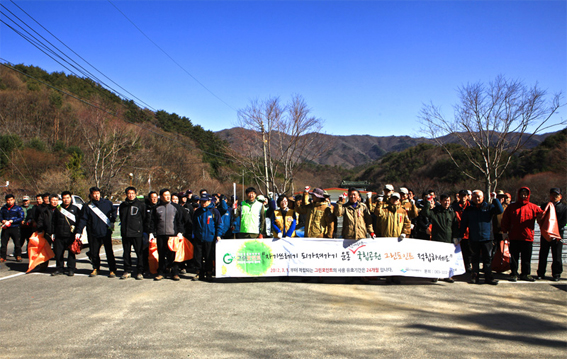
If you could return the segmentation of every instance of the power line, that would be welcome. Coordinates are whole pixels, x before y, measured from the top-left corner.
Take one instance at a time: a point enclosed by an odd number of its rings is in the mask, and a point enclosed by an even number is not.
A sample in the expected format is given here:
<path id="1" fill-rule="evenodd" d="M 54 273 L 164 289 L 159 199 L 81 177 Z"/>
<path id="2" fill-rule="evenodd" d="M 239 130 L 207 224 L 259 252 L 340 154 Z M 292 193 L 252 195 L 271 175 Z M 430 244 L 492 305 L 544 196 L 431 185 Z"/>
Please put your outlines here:
<path id="1" fill-rule="evenodd" d="M 131 19 L 114 4 L 111 0 L 107 0 L 110 4 L 128 20 L 135 28 L 155 46 L 162 52 L 174 63 L 202 87 L 212 95 L 231 109 L 236 112 L 239 112 L 234 108 L 213 92 L 188 71 L 181 65 L 155 42 L 138 27 Z"/>
<path id="2" fill-rule="evenodd" d="M 89 102 L 77 96 L 52 85 L 39 79 L 35 77 L 25 73 L 14 68 L 10 62 L 5 59 L 1 58 L 0 59 L 1 60 L 11 65 L 9 66 L 4 63 L 0 63 L 0 65 L 17 72 L 23 75 L 33 79 L 49 87 L 75 99 L 87 105 L 97 109 L 109 115 L 141 128 L 143 130 L 147 131 L 171 141 L 178 143 L 182 145 L 209 155 L 215 157 L 219 158 L 226 159 L 226 156 L 223 156 L 212 153 L 178 140 L 170 137 L 148 128 L 144 127 L 140 124 L 129 120 L 124 118 L 119 117 L 114 113 L 112 113 L 107 110 Z"/>

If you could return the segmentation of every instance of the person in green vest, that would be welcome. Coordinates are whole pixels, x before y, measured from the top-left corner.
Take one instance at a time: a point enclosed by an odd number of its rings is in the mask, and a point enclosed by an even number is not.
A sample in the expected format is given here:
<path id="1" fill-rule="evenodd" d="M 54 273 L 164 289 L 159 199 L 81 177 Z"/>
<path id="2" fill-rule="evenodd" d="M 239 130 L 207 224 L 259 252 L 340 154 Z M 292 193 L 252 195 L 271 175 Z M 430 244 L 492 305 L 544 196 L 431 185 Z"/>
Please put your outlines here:
<path id="1" fill-rule="evenodd" d="M 238 233 L 238 238 L 244 239 L 251 238 L 263 238 L 263 234 L 265 233 L 265 213 L 263 203 L 256 200 L 257 193 L 255 188 L 250 187 L 245 190 L 247 199 L 240 204 L 237 209 L 236 217 L 240 217 L 240 233 Z"/>

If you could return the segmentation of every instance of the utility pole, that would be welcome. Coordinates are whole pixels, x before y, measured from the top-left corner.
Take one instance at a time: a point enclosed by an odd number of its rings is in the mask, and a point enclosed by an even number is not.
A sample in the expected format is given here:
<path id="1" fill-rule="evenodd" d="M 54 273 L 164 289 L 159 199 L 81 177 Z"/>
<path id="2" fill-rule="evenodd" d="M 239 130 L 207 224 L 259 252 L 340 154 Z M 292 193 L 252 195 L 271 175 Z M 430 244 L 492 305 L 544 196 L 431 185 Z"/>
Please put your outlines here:
<path id="1" fill-rule="evenodd" d="M 264 160 L 265 176 L 266 192 L 266 196 L 268 195 L 269 191 L 268 173 L 267 154 L 267 150 L 266 146 L 267 142 L 265 135 L 264 123 L 260 123 L 262 133 L 263 149 Z"/>

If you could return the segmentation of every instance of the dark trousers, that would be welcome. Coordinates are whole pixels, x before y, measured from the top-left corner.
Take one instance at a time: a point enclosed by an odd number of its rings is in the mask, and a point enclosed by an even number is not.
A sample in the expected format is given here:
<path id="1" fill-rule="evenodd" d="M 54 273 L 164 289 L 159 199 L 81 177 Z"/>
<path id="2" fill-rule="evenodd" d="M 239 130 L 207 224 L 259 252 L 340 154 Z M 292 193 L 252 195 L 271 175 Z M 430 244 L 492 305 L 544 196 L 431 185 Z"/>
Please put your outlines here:
<path id="1" fill-rule="evenodd" d="M 502 238 L 502 234 L 500 233 L 494 233 L 494 238 L 493 245 L 494 243 L 492 256 L 493 258 L 495 254 L 497 249 L 498 248 L 500 243 L 503 239 Z"/>
<path id="2" fill-rule="evenodd" d="M 90 255 L 93 266 L 93 270 L 94 269 L 100 270 L 100 248 L 104 245 L 106 255 L 109 268 L 110 272 L 116 272 L 116 263 L 112 245 L 111 235 L 110 234 L 104 237 L 99 237 L 89 236 L 90 251 Z"/>
<path id="3" fill-rule="evenodd" d="M 169 249 L 168 242 L 170 236 L 157 236 L 156 241 L 157 239 L 158 262 L 158 275 L 165 275 L 166 268 L 170 267 L 172 276 L 178 275 L 178 263 L 174 261 L 175 257 L 175 253 Z"/>
<path id="4" fill-rule="evenodd" d="M 143 269 L 144 269 L 142 256 L 143 246 L 143 237 L 122 237 L 123 253 L 124 267 L 124 271 L 130 273 L 132 272 L 132 259 L 131 254 L 132 246 L 134 247 L 134 251 L 136 254 L 137 262 L 136 269 L 139 274 L 143 273 Z"/>
<path id="5" fill-rule="evenodd" d="M 553 277 L 560 277 L 563 270 L 562 259 L 562 252 L 563 244 L 558 240 L 553 240 L 549 242 L 542 237 L 540 241 L 540 245 L 539 260 L 538 266 L 537 275 L 543 278 L 545 275 L 547 267 L 547 260 L 550 249 L 551 250 L 552 256 L 551 272 Z"/>
<path id="6" fill-rule="evenodd" d="M 200 239 L 194 238 L 191 241 L 191 242 L 193 246 L 193 259 L 190 260 L 190 263 L 194 268 L 198 273 L 201 270 L 202 266 L 203 255 L 202 254 L 202 242 Z"/>
<path id="7" fill-rule="evenodd" d="M 74 253 L 69 250 L 69 246 L 73 243 L 74 239 L 73 237 L 65 238 L 60 238 L 56 237 L 54 241 L 54 250 L 56 262 L 56 270 L 62 272 L 64 268 L 64 254 L 66 250 L 68 251 L 67 264 L 68 269 L 74 271 L 76 268 L 76 258 Z"/>
<path id="8" fill-rule="evenodd" d="M 215 251 L 216 246 L 214 241 L 210 242 L 204 241 L 202 243 L 202 271 L 205 272 L 213 272 L 214 267 Z"/>
<path id="9" fill-rule="evenodd" d="M 480 257 L 482 256 L 483 265 L 485 280 L 489 281 L 493 279 L 491 266 L 492 262 L 492 250 L 493 244 L 491 240 L 487 241 L 469 241 L 471 253 L 472 274 L 478 277 L 480 272 L 479 265 L 480 267 Z"/>
<path id="10" fill-rule="evenodd" d="M 9 228 L 2 229 L 0 239 L 1 244 L 0 249 L 0 258 L 6 259 L 7 253 L 7 248 L 10 237 L 14 243 L 15 251 L 15 256 L 20 258 L 21 254 L 20 229 L 20 227 L 7 227 Z"/>
<path id="11" fill-rule="evenodd" d="M 461 247 L 461 250 L 465 267 L 465 268 L 468 272 L 471 268 L 472 258 L 472 252 L 473 252 L 471 247 L 472 243 L 468 238 L 463 238 L 460 243 Z M 478 265 L 478 260 L 477 263 Z"/>
<path id="12" fill-rule="evenodd" d="M 27 247 L 24 247 L 25 242 L 28 241 L 28 245 L 29 243 L 29 239 L 33 233 L 34 232 L 34 228 L 29 226 L 22 226 L 20 231 L 21 235 L 20 245 L 22 249 L 25 248 L 27 253 Z"/>
<path id="13" fill-rule="evenodd" d="M 511 275 L 516 276 L 518 275 L 519 261 L 521 255 L 521 275 L 530 275 L 531 271 L 531 261 L 533 246 L 533 242 L 517 240 L 511 240 L 510 243 L 509 249 L 511 257 L 510 260 Z"/>

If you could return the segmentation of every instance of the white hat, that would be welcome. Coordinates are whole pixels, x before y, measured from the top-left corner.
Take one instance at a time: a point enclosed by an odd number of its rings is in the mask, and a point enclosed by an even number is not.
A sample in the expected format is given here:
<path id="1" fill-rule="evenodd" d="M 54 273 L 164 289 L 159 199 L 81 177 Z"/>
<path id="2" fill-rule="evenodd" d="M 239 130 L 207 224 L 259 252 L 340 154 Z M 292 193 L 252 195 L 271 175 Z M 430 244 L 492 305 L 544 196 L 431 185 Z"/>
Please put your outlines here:
<path id="1" fill-rule="evenodd" d="M 384 188 L 390 191 L 394 191 L 394 189 L 393 185 L 389 184 L 386 184 Z"/>
<path id="2" fill-rule="evenodd" d="M 402 186 L 399 190 L 399 192 L 405 194 L 409 194 L 409 192 L 407 188 L 403 187 Z"/>
<path id="3" fill-rule="evenodd" d="M 265 198 L 263 195 L 259 195 L 255 198 L 260 202 L 265 202 L 266 199 Z"/>
<path id="4" fill-rule="evenodd" d="M 391 194 L 390 197 L 397 197 L 399 199 L 401 198 L 400 194 L 397 192 L 395 192 Z"/>

